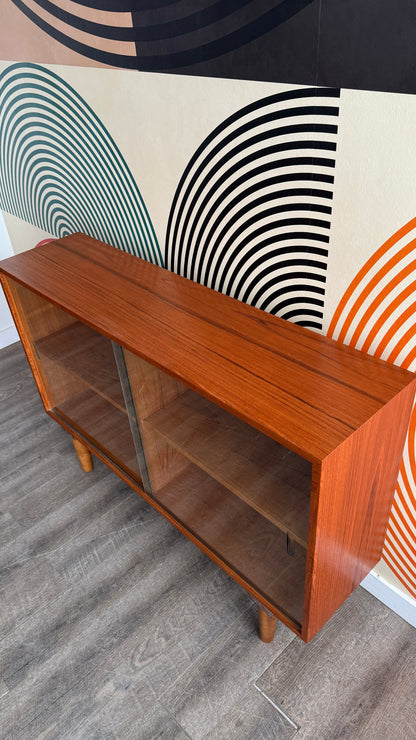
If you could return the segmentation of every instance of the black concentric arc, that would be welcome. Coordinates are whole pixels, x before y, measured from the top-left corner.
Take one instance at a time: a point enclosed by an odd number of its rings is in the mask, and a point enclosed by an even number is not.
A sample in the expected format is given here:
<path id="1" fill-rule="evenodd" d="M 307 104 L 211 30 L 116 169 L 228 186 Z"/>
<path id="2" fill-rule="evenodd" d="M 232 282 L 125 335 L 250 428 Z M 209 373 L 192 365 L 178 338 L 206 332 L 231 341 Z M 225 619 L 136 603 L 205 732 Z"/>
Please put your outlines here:
<path id="1" fill-rule="evenodd" d="M 111 66 L 137 69 L 145 71 L 166 71 L 189 67 L 212 60 L 236 50 L 260 38 L 275 28 L 280 26 L 311 4 L 315 0 L 240 0 L 199 0 L 193 3 L 182 0 L 75 0 L 72 11 L 55 0 L 12 0 L 15 6 L 46 33 L 60 43 L 77 53 L 94 60 Z M 91 10 L 97 10 L 97 21 L 91 19 Z"/>
<path id="2" fill-rule="evenodd" d="M 184 171 L 172 203 L 166 237 L 166 263 L 168 268 L 198 282 L 305 326 L 322 329 L 322 322 L 331 221 L 335 163 L 339 90 L 307 88 L 287 91 L 257 101 L 236 112 L 216 127 L 200 146 Z"/>

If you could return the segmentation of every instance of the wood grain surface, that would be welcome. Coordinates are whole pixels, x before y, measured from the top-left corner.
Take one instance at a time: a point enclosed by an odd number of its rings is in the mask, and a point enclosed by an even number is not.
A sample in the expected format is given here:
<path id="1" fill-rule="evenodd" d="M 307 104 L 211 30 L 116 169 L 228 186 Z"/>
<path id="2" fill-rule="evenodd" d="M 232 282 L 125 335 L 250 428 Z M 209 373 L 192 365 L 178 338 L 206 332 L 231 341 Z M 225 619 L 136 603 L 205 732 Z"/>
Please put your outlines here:
<path id="1" fill-rule="evenodd" d="M 163 369 L 169 357 L 169 372 L 191 387 L 274 438 L 311 461 L 319 461 L 325 457 L 405 386 L 414 381 L 413 374 L 352 349 L 192 282 L 81 234 L 77 234 L 2 261 L 0 269 L 3 273 L 32 288 L 86 323 Z"/>
<path id="2" fill-rule="evenodd" d="M 382 555 L 383 544 L 413 401 L 413 389 L 410 385 L 381 410 L 322 463 L 319 482 L 315 480 L 312 492 L 311 531 L 308 552 L 305 607 L 302 628 L 302 637 L 308 641 L 315 634 L 377 563 Z"/>

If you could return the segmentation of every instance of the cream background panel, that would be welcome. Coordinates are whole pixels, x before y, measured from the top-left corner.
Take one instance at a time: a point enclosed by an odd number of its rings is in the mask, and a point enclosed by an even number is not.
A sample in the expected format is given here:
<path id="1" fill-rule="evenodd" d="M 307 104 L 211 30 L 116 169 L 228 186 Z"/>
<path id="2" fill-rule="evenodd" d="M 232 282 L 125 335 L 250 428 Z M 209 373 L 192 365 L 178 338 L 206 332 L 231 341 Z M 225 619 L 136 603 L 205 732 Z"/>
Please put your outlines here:
<path id="1" fill-rule="evenodd" d="M 416 215 L 415 181 L 416 167 L 416 96 L 407 95 L 347 90 L 342 89 L 341 96 L 338 141 L 336 160 L 334 196 L 324 314 L 324 332 L 328 329 L 333 314 L 344 293 L 357 273 L 369 258 L 394 233 Z"/>

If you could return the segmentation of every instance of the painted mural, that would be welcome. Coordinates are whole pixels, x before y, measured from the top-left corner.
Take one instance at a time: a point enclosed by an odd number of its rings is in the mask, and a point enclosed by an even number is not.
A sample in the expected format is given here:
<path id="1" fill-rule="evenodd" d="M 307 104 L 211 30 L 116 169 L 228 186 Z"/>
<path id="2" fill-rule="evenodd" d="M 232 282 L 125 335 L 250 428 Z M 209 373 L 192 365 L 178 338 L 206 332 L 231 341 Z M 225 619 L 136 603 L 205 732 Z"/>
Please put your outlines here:
<path id="1" fill-rule="evenodd" d="M 0 173 L 0 205 L 3 210 L 39 227 L 57 237 L 81 231 L 139 256 L 161 264 L 161 255 L 151 222 L 136 183 L 118 148 L 92 110 L 75 91 L 53 72 L 37 65 L 20 63 L 8 66 L 0 76 L 0 149 L 2 153 L 2 163 Z"/>
<path id="2" fill-rule="evenodd" d="M 187 166 L 176 191 L 169 217 L 166 241 L 166 264 L 168 268 L 198 282 L 305 326 L 322 329 L 322 322 L 334 177 L 339 90 L 311 89 L 292 90 L 261 99 L 237 112 L 218 126 L 201 145 Z"/>
<path id="3" fill-rule="evenodd" d="M 8 20 L 15 30 L 19 29 L 21 56 L 27 61 L 52 62 L 47 39 L 66 51 L 56 63 L 107 65 L 121 68 L 253 80 L 261 80 L 398 92 L 416 92 L 415 49 L 416 10 L 413 0 L 255 0 L 155 0 L 145 2 L 139 0 L 9 0 Z"/>
<path id="4" fill-rule="evenodd" d="M 0 204 L 15 251 L 29 248 L 43 238 L 80 230 L 247 302 L 410 369 L 416 370 L 415 274 L 416 208 L 414 195 L 416 98 L 416 9 L 413 0 L 279 0 L 196 0 L 154 0 L 144 3 L 131 0 L 5 0 L 0 33 Z M 408 432 L 383 558 L 408 597 L 416 597 L 416 411 Z"/>
<path id="5" fill-rule="evenodd" d="M 193 74 L 248 79 L 275 80 L 274 69 L 276 62 L 285 70 L 281 81 L 298 81 L 315 84 L 319 4 L 317 0 L 245 0 L 239 3 L 234 0 L 155 0 L 143 3 L 137 0 L 96 0 L 53 2 L 46 0 L 11 0 L 23 18 L 54 40 L 78 56 L 109 66 L 146 71 L 179 72 Z M 43 52 L 27 37 L 27 51 L 33 61 L 46 61 L 37 56 Z M 287 45 L 287 34 L 295 44 Z"/>

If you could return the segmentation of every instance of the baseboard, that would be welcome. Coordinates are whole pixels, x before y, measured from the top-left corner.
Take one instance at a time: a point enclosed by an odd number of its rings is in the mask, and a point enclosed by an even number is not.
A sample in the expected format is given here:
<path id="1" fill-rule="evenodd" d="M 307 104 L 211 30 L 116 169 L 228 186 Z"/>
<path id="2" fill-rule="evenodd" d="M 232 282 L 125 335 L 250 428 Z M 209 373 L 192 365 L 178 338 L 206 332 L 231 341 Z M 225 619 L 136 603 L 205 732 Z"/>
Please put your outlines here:
<path id="1" fill-rule="evenodd" d="M 0 330 L 0 350 L 18 341 L 19 337 L 18 333 L 14 325 L 10 326 Z"/>
<path id="2" fill-rule="evenodd" d="M 400 591 L 393 585 L 385 581 L 382 577 L 375 575 L 371 572 L 361 583 L 364 588 L 406 621 L 416 628 L 416 604 L 414 600 L 411 596 L 407 597 L 404 593 Z"/>

